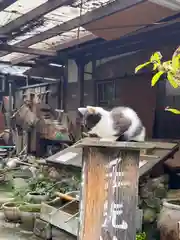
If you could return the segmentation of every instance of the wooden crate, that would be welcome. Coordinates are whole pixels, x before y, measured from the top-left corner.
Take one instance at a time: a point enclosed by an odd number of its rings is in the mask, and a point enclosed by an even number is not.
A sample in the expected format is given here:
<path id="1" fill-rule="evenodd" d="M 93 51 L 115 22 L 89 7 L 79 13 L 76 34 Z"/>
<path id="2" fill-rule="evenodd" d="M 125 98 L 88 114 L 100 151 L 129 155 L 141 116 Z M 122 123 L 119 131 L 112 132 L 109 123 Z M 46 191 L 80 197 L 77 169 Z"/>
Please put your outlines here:
<path id="1" fill-rule="evenodd" d="M 45 203 L 42 203 L 41 211 L 40 216 L 41 219 L 53 225 L 54 226 L 59 228 L 75 236 L 77 236 L 78 228 L 78 218 L 76 217 L 72 218 L 74 214 L 75 214 L 79 211 L 78 208 L 79 205 L 78 202 L 72 202 L 74 203 L 70 203 L 69 205 L 59 209 L 53 206 L 51 206 Z"/>

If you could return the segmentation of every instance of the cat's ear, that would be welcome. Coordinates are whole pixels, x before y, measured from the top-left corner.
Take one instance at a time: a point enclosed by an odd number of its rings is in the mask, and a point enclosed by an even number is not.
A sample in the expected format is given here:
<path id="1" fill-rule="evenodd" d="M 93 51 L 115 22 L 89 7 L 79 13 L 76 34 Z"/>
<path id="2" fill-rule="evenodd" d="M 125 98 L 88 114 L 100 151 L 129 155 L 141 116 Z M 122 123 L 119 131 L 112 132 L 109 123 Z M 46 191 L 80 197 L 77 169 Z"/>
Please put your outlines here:
<path id="1" fill-rule="evenodd" d="M 102 108 L 103 107 L 98 107 L 88 106 L 86 107 L 89 113 L 92 114 L 97 114 L 104 115 L 107 111 Z"/>
<path id="2" fill-rule="evenodd" d="M 87 111 L 87 109 L 82 107 L 83 108 L 78 108 L 78 110 L 82 115 L 86 115 L 85 114 Z"/>
<path id="3" fill-rule="evenodd" d="M 92 114 L 96 114 L 96 107 L 91 106 L 87 106 L 86 108 L 88 112 L 88 113 Z"/>

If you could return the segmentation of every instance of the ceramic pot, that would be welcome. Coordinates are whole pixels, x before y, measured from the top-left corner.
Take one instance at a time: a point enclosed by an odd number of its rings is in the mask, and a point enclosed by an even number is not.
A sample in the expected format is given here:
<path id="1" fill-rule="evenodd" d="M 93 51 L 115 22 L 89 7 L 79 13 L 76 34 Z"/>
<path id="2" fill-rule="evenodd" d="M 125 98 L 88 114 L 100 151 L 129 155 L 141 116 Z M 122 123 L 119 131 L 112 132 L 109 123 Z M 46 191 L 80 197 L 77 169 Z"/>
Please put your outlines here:
<path id="1" fill-rule="evenodd" d="M 29 212 L 21 211 L 20 212 L 21 228 L 26 231 L 33 231 L 35 219 L 35 214 L 33 212 Z"/>
<path id="2" fill-rule="evenodd" d="M 26 203 L 22 205 L 19 208 L 21 224 L 21 228 L 26 231 L 33 231 L 35 220 L 36 217 L 39 217 L 40 207 L 41 209 L 41 204 L 30 204 Z"/>
<path id="3" fill-rule="evenodd" d="M 160 239 L 163 240 L 175 240 L 179 239 L 179 232 L 178 227 L 180 219 L 180 200 L 166 199 L 163 203 L 163 207 L 160 213 L 158 221 L 158 227 L 160 231 Z"/>
<path id="4" fill-rule="evenodd" d="M 9 221 L 14 222 L 19 222 L 20 220 L 20 212 L 18 206 L 19 204 L 12 202 L 8 202 L 7 204 L 7 202 L 3 204 L 2 207 L 4 214 L 5 218 Z"/>
<path id="5" fill-rule="evenodd" d="M 47 201 L 48 197 L 48 194 L 47 196 L 44 192 L 44 194 L 40 194 L 36 192 L 30 192 L 26 195 L 26 199 L 29 203 L 30 202 L 38 204 L 42 202 Z"/>

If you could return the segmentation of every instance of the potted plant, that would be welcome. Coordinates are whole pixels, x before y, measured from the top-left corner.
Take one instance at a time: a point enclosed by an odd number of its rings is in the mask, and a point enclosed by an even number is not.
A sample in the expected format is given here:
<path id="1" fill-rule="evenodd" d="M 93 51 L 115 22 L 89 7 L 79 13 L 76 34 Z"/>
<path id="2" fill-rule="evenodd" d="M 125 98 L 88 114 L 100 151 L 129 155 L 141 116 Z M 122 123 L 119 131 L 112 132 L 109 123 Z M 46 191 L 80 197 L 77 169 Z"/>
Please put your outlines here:
<path id="1" fill-rule="evenodd" d="M 35 192 L 31 192 L 27 193 L 27 195 L 25 197 L 28 202 L 34 203 L 38 204 L 44 201 L 48 200 L 48 195 L 44 192 L 39 192 L 33 191 Z"/>
<path id="2" fill-rule="evenodd" d="M 19 207 L 21 203 L 15 202 L 7 202 L 3 204 L 2 207 L 4 214 L 5 218 L 9 221 L 14 222 L 19 222 L 20 218 Z"/>

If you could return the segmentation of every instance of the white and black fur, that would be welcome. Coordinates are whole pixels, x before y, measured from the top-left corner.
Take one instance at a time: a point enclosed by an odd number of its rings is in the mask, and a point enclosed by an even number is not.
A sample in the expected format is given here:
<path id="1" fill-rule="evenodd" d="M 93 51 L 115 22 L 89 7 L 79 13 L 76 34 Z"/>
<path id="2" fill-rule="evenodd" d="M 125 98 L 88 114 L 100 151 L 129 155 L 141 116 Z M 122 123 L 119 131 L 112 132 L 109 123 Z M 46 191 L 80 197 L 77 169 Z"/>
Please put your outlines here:
<path id="1" fill-rule="evenodd" d="M 117 140 L 126 141 L 144 141 L 146 133 L 145 128 L 142 123 L 142 122 L 136 112 L 132 109 L 128 107 L 117 107 L 113 108 L 110 112 L 100 107 L 94 107 L 88 106 L 85 108 L 79 108 L 78 110 L 83 116 L 84 123 L 89 131 L 89 134 L 98 136 L 98 137 L 107 139 L 112 137 L 116 137 L 119 139 Z M 95 114 L 89 113 L 88 108 L 92 108 L 95 110 L 94 113 Z"/>

